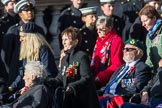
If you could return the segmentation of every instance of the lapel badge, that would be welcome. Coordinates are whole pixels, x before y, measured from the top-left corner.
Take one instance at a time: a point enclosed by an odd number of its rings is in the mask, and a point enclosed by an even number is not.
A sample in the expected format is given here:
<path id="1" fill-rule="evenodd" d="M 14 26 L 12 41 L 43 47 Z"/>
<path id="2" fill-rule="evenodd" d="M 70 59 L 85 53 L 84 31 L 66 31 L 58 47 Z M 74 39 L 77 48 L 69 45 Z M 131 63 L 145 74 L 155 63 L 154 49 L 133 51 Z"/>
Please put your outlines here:
<path id="1" fill-rule="evenodd" d="M 23 27 L 21 25 L 20 27 L 20 31 L 22 32 L 23 31 Z"/>

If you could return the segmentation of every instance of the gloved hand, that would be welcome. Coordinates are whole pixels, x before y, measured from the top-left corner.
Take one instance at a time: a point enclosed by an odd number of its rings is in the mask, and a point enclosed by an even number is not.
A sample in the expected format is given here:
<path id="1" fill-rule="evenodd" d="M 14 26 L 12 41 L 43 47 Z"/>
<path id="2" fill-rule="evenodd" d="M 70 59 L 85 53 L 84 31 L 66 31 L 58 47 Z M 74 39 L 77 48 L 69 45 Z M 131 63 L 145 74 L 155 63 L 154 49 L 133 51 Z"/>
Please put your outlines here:
<path id="1" fill-rule="evenodd" d="M 47 76 L 44 81 L 44 85 L 48 86 L 49 87 L 54 86 L 55 80 L 54 81 L 54 77 L 50 76 Z"/>
<path id="2" fill-rule="evenodd" d="M 74 91 L 71 87 L 67 86 L 65 92 L 67 94 L 74 94 Z"/>

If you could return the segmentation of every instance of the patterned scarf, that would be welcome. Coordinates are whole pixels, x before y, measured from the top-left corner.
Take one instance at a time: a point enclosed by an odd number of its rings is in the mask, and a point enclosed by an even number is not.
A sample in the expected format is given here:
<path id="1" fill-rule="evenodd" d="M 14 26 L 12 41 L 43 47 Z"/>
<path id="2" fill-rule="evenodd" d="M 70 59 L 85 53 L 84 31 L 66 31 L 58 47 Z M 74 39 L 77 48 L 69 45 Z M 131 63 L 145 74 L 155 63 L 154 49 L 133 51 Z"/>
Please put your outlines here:
<path id="1" fill-rule="evenodd" d="M 162 19 L 157 19 L 155 24 L 153 28 L 150 30 L 148 32 L 147 36 L 149 40 L 152 40 L 154 37 L 154 35 L 159 27 L 160 26 L 162 25 Z"/>
<path id="2" fill-rule="evenodd" d="M 105 48 L 101 50 L 105 50 L 102 52 L 104 52 L 101 59 L 100 68 L 99 70 L 102 71 L 106 68 L 105 67 L 109 66 L 110 64 L 110 56 L 109 58 L 110 54 L 110 50 L 112 42 L 114 39 L 114 37 L 110 42 L 106 42 L 104 47 Z M 95 55 L 96 57 L 95 53 L 97 48 L 97 45 L 95 45 L 92 57 L 91 63 L 91 67 L 93 67 L 95 63 Z"/>

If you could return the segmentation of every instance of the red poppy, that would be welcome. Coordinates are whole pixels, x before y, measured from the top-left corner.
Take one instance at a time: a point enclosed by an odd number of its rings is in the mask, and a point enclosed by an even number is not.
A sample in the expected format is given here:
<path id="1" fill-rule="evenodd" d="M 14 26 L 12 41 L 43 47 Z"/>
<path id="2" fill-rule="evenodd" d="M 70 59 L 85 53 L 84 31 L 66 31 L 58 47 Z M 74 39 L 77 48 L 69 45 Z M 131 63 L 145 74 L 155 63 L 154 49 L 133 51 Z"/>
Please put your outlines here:
<path id="1" fill-rule="evenodd" d="M 130 72 L 134 71 L 135 67 L 136 66 L 131 66 L 130 71 Z"/>

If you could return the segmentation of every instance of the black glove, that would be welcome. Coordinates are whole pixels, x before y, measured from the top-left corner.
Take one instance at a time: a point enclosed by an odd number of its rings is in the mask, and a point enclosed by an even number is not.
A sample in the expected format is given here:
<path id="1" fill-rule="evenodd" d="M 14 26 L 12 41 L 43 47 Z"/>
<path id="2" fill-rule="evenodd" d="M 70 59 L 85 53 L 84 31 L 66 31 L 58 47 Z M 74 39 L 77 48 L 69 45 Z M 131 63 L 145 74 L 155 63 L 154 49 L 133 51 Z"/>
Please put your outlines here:
<path id="1" fill-rule="evenodd" d="M 74 94 L 74 91 L 71 87 L 67 86 L 65 92 L 67 94 Z"/>
<path id="2" fill-rule="evenodd" d="M 50 87 L 54 86 L 54 81 L 55 83 L 54 77 L 50 76 L 47 76 L 44 81 L 44 85 L 48 86 L 46 87 Z"/>

